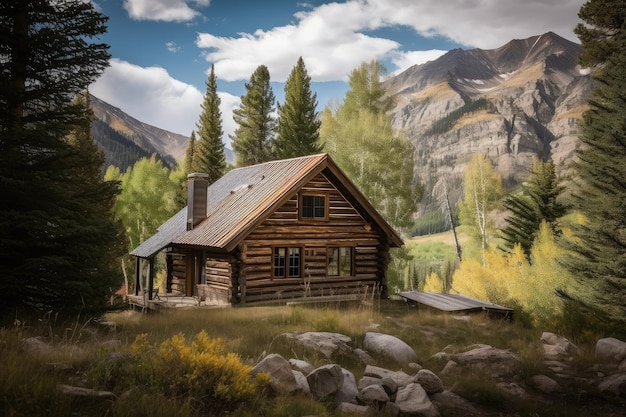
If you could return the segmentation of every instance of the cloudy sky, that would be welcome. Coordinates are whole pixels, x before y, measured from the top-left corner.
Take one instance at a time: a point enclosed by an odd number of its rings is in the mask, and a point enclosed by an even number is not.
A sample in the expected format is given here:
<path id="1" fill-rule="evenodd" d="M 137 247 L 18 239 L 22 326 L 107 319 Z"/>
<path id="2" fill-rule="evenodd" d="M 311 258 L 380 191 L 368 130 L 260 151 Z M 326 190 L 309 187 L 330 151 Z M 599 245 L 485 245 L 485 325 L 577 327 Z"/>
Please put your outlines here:
<path id="1" fill-rule="evenodd" d="M 327 1 L 247 0 L 92 0 L 98 9 L 109 17 L 108 32 L 101 40 L 111 45 L 112 64 L 90 88 L 94 95 L 146 123 L 187 136 L 195 129 L 209 68 L 214 63 L 222 105 L 224 140 L 229 145 L 228 134 L 234 130 L 232 110 L 245 92 L 244 86 L 258 65 L 265 64 L 269 69 L 274 93 L 280 102 L 283 98 L 284 82 L 301 55 L 304 60 L 321 107 L 328 103 L 341 102 L 347 89 L 346 80 L 349 73 L 361 63 L 377 59 L 385 64 L 390 74 L 398 73 L 411 66 L 434 59 L 451 49 L 496 48 L 513 39 L 521 39 L 551 31 L 565 38 L 578 42 L 572 30 L 579 21 L 577 14 L 585 0 L 368 0 Z"/>

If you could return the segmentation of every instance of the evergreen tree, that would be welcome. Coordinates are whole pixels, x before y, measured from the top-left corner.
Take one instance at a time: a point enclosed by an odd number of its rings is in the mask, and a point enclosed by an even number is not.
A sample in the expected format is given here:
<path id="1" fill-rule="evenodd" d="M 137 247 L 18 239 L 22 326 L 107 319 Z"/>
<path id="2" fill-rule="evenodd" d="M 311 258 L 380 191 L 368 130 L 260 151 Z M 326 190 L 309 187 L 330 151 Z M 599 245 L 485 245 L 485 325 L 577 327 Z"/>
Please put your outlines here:
<path id="1" fill-rule="evenodd" d="M 193 164 L 195 152 L 196 138 L 195 131 L 192 131 L 189 139 L 188 146 L 186 150 L 185 157 L 183 161 L 183 168 L 187 174 L 192 173 L 194 168 Z"/>
<path id="2" fill-rule="evenodd" d="M 308 74 L 301 56 L 285 84 L 285 101 L 283 105 L 278 105 L 279 116 L 277 137 L 274 143 L 275 156 L 279 159 L 284 159 L 320 153 L 323 148 L 319 141 L 319 129 L 321 122 L 316 111 L 317 103 L 317 95 L 311 92 L 310 84 L 311 78 Z"/>
<path id="3" fill-rule="evenodd" d="M 578 186 L 574 196 L 574 208 L 585 217 L 583 221 L 575 225 L 574 231 L 576 238 L 571 243 L 576 255 L 566 258 L 565 264 L 580 280 L 586 290 L 574 296 L 604 313 L 615 325 L 623 330 L 626 320 L 626 166 L 626 95 L 626 34 L 624 30 L 626 22 L 626 1 L 591 0 L 583 5 L 579 14 L 585 23 L 578 26 L 575 31 L 580 38 L 584 49 L 580 59 L 581 64 L 596 66 L 593 76 L 599 82 L 590 101 L 590 108 L 583 115 L 581 137 L 583 145 L 578 153 L 579 159 L 575 166 L 578 174 Z"/>
<path id="4" fill-rule="evenodd" d="M 275 98 L 270 85 L 270 76 L 268 68 L 261 64 L 251 76 L 249 82 L 245 84 L 246 94 L 241 97 L 241 105 L 233 111 L 233 118 L 238 126 L 231 138 L 233 150 L 235 152 L 238 166 L 247 166 L 269 161 L 273 159 L 272 142 L 274 138 L 276 127 L 276 120 L 272 114 L 275 110 Z"/>
<path id="5" fill-rule="evenodd" d="M 559 197 L 563 189 L 556 174 L 555 166 L 552 160 L 545 162 L 536 160 L 533 166 L 532 173 L 526 182 L 522 184 L 520 193 L 507 197 L 504 201 L 504 207 L 510 211 L 511 215 L 506 218 L 507 226 L 501 230 L 501 236 L 504 241 L 505 251 L 510 252 L 516 243 L 520 244 L 523 251 L 529 258 L 531 248 L 540 228 L 542 222 L 546 222 L 552 232 L 555 236 L 560 234 L 560 229 L 558 221 L 567 211 L 567 206 L 559 201 Z"/>
<path id="6" fill-rule="evenodd" d="M 217 81 L 214 70 L 214 65 L 212 65 L 209 77 L 206 83 L 207 90 L 203 100 L 202 109 L 199 122 L 197 126 L 199 139 L 193 150 L 192 168 L 193 172 L 201 172 L 209 175 L 208 181 L 211 184 L 222 176 L 226 167 L 224 147 L 222 140 L 223 133 L 220 106 L 221 100 L 217 93 Z"/>
<path id="7" fill-rule="evenodd" d="M 106 225 L 112 226 L 105 210 L 115 186 L 109 183 L 86 183 L 101 166 L 89 166 L 98 163 L 98 157 L 89 157 L 84 104 L 72 100 L 108 66 L 108 46 L 90 41 L 106 31 L 106 17 L 95 10 L 92 3 L 81 0 L 52 1 L 48 0 L 0 0 L 0 128 L 0 193 L 4 202 L 0 207 L 0 309 L 14 312 L 21 307 L 60 311 L 101 307 L 109 286 L 115 283 L 107 266 L 113 244 Z M 84 135 L 84 139 L 67 140 L 73 130 Z"/>
<path id="8" fill-rule="evenodd" d="M 386 91 L 382 84 L 381 79 L 386 73 L 386 69 L 383 64 L 378 61 L 372 61 L 369 63 L 363 63 L 356 69 L 351 72 L 349 78 L 349 84 L 350 88 L 346 94 L 343 107 L 345 112 L 366 110 L 375 114 L 384 114 L 393 108 L 393 98 L 385 93 Z"/>

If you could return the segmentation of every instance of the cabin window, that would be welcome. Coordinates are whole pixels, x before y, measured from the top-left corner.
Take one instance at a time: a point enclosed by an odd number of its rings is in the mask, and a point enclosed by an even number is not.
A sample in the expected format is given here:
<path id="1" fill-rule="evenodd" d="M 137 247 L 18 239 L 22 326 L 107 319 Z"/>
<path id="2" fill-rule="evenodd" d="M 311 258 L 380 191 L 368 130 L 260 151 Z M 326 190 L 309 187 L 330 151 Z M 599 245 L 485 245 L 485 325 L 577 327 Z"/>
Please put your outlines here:
<path id="1" fill-rule="evenodd" d="M 301 248 L 285 247 L 274 247 L 273 266 L 273 277 L 301 277 Z"/>
<path id="2" fill-rule="evenodd" d="M 326 196 L 322 195 L 303 195 L 301 201 L 301 218 L 308 219 L 326 219 Z"/>
<path id="3" fill-rule="evenodd" d="M 328 276 L 353 276 L 353 254 L 352 256 L 353 249 L 350 247 L 328 247 Z"/>

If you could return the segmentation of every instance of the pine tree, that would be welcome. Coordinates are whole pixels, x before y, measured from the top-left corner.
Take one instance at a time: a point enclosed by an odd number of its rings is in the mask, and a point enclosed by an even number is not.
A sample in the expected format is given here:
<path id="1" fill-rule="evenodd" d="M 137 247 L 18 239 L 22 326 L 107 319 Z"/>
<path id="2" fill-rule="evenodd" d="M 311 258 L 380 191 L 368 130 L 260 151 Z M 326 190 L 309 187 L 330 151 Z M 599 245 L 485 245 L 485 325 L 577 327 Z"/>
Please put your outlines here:
<path id="1" fill-rule="evenodd" d="M 511 215 L 506 218 L 507 226 L 501 230 L 501 236 L 504 241 L 504 250 L 510 252 L 516 243 L 520 244 L 523 251 L 529 257 L 533 243 L 538 233 L 542 222 L 546 222 L 552 232 L 555 236 L 560 234 L 559 220 L 567 211 L 568 207 L 559 201 L 559 197 L 563 190 L 556 173 L 555 166 L 552 160 L 542 162 L 537 160 L 533 165 L 532 173 L 525 183 L 521 187 L 521 192 L 507 197 L 504 201 L 504 207 L 510 211 Z"/>
<path id="2" fill-rule="evenodd" d="M 308 74 L 301 56 L 285 84 L 285 101 L 283 105 L 278 105 L 279 116 L 277 137 L 274 143 L 275 156 L 279 159 L 284 159 L 315 154 L 321 152 L 323 147 L 319 140 L 319 129 L 321 122 L 316 111 L 317 103 L 317 95 L 311 92 L 310 84 L 311 78 Z"/>
<path id="3" fill-rule="evenodd" d="M 193 164 L 195 152 L 196 138 L 195 131 L 192 131 L 189 139 L 188 146 L 186 150 L 185 157 L 183 161 L 183 168 L 187 174 L 194 172 L 194 168 Z"/>
<path id="4" fill-rule="evenodd" d="M 90 169 L 99 170 L 102 166 L 90 167 L 83 162 L 87 157 L 83 140 L 74 143 L 66 138 L 84 119 L 84 105 L 74 101 L 74 97 L 88 86 L 109 64 L 108 46 L 90 41 L 106 31 L 106 17 L 95 10 L 92 3 L 79 0 L 54 1 L 46 0 L 0 0 L 0 131 L 0 193 L 4 202 L 0 207 L 0 309 L 7 311 L 22 307 L 60 311 L 99 307 L 106 294 L 103 284 L 111 283 L 110 271 L 105 267 L 110 236 L 101 234 L 102 244 L 98 250 L 94 239 L 102 230 L 103 222 L 110 225 L 103 208 L 108 204 L 109 190 L 102 197 L 101 206 L 91 211 L 88 197 L 97 199 L 83 182 L 91 179 Z M 100 219 L 93 211 L 103 210 Z M 112 184 L 103 184 L 102 188 L 109 188 Z M 100 184 L 88 184 L 98 189 Z"/>
<path id="5" fill-rule="evenodd" d="M 231 138 L 233 150 L 236 154 L 237 166 L 247 166 L 269 161 L 273 159 L 272 142 L 274 138 L 276 127 L 276 120 L 272 114 L 275 110 L 275 98 L 270 85 L 270 76 L 268 68 L 261 64 L 251 76 L 249 82 L 245 84 L 246 94 L 241 97 L 241 106 L 233 110 L 233 118 L 238 126 Z"/>
<path id="6" fill-rule="evenodd" d="M 573 295 L 603 313 L 618 327 L 623 330 L 626 320 L 626 166 L 626 95 L 626 33 L 624 29 L 626 22 L 626 1 L 591 0 L 583 5 L 579 14 L 585 23 L 578 26 L 575 31 L 581 40 L 584 49 L 580 59 L 581 64 L 595 65 L 593 75 L 598 84 L 589 103 L 591 108 L 583 114 L 581 138 L 583 145 L 578 153 L 579 159 L 575 166 L 578 176 L 578 185 L 574 197 L 574 207 L 585 219 L 574 227 L 575 238 L 571 244 L 575 254 L 564 261 L 569 270 L 580 279 L 587 292 Z"/>
<path id="7" fill-rule="evenodd" d="M 214 66 L 212 65 L 209 77 L 206 83 L 207 90 L 202 105 L 202 111 L 198 125 L 197 124 L 199 140 L 193 150 L 193 159 L 192 168 L 193 172 L 201 172 L 209 175 L 208 179 L 210 184 L 214 182 L 222 176 L 226 167 L 224 147 L 222 140 L 223 133 L 220 106 L 221 100 L 217 93 L 217 81 L 214 70 Z"/>

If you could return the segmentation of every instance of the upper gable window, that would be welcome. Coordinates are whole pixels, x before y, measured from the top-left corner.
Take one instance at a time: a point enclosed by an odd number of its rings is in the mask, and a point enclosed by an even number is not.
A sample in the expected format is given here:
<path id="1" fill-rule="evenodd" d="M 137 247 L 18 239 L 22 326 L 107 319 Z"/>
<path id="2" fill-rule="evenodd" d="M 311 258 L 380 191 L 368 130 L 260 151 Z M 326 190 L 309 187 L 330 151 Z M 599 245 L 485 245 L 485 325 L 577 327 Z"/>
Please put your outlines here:
<path id="1" fill-rule="evenodd" d="M 322 220 L 327 218 L 326 196 L 322 195 L 302 195 L 301 214 L 301 218 L 306 219 L 320 219 Z"/>

